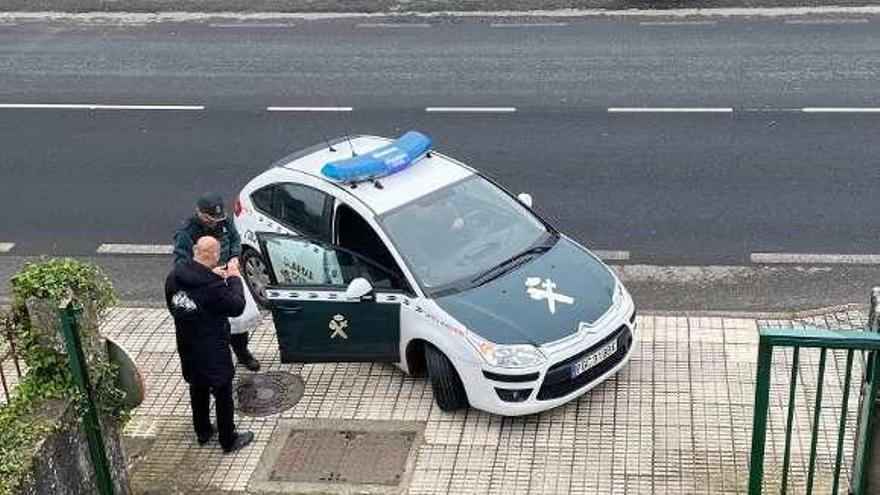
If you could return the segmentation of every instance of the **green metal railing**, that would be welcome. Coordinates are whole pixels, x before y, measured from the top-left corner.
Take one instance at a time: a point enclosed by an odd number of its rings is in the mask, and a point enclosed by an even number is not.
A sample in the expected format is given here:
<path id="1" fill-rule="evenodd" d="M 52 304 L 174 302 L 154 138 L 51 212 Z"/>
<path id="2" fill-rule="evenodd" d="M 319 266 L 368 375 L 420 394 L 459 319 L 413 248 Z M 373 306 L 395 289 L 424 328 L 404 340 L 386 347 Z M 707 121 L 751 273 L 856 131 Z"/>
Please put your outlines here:
<path id="1" fill-rule="evenodd" d="M 61 329 L 68 353 L 68 359 L 74 380 L 85 398 L 85 407 L 82 413 L 83 426 L 85 431 L 95 476 L 97 488 L 100 495 L 113 495 L 114 489 L 100 423 L 95 403 L 92 385 L 89 377 L 88 368 L 80 337 L 79 328 L 83 312 L 83 307 L 74 305 L 73 301 L 67 300 L 59 306 L 60 313 L 59 317 Z"/>
<path id="2" fill-rule="evenodd" d="M 760 495 L 763 487 L 765 448 L 772 360 L 774 348 L 792 348 L 792 366 L 790 378 L 789 399 L 786 422 L 781 487 L 781 494 L 787 493 L 791 450 L 791 437 L 794 418 L 795 401 L 800 353 L 801 349 L 810 348 L 819 350 L 818 376 L 811 430 L 806 492 L 812 494 L 815 477 L 820 414 L 822 406 L 823 386 L 828 351 L 847 351 L 845 374 L 832 483 L 832 493 L 836 495 L 839 490 L 844 438 L 846 432 L 849 395 L 852 380 L 853 362 L 856 350 L 866 353 L 861 401 L 855 447 L 851 493 L 860 495 L 866 493 L 866 472 L 869 463 L 873 433 L 873 420 L 878 378 L 880 374 L 880 360 L 876 357 L 880 348 L 880 333 L 860 331 L 811 330 L 778 328 L 766 328 L 759 331 L 759 342 L 749 483 L 749 495 Z"/>

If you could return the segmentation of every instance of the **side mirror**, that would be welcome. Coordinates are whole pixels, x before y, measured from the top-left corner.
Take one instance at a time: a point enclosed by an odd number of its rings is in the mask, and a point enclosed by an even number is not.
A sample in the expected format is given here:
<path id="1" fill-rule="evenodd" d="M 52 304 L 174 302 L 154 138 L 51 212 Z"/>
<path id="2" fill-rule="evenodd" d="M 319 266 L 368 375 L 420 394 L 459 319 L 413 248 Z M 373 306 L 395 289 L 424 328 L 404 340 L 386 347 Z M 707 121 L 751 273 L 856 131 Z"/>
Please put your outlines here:
<path id="1" fill-rule="evenodd" d="M 533 199 L 531 195 L 527 193 L 520 193 L 517 197 L 518 200 L 527 207 L 531 208 L 533 204 Z"/>
<path id="2" fill-rule="evenodd" d="M 365 296 L 373 292 L 373 288 L 371 284 L 368 280 L 359 277 L 354 279 L 347 287 L 345 297 L 350 300 L 360 300 Z"/>

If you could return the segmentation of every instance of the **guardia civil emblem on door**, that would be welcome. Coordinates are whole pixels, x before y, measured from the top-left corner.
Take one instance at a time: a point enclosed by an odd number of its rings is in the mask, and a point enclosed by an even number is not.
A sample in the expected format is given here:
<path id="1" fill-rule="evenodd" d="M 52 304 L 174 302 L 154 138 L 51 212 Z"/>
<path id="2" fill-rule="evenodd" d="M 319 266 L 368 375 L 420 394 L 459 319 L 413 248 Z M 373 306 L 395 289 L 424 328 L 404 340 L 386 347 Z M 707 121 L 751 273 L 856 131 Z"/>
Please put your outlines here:
<path id="1" fill-rule="evenodd" d="M 349 324 L 345 317 L 340 314 L 336 314 L 338 315 L 333 316 L 329 323 L 329 329 L 333 332 L 329 335 L 331 339 L 337 338 L 348 339 L 348 335 L 345 331 Z"/>

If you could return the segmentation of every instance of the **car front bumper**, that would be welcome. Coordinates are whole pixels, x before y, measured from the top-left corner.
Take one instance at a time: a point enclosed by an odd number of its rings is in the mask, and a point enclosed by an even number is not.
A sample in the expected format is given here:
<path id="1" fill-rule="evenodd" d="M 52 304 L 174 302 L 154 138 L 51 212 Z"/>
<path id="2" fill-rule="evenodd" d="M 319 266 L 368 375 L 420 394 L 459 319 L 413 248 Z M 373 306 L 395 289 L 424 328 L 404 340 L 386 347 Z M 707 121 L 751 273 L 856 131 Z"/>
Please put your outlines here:
<path id="1" fill-rule="evenodd" d="M 602 331 L 598 332 L 598 339 L 587 340 L 550 354 L 546 362 L 540 366 L 528 369 L 506 370 L 488 368 L 481 362 L 464 363 L 459 368 L 470 404 L 474 407 L 491 413 L 508 416 L 528 415 L 551 409 L 574 400 L 617 373 L 631 358 L 636 342 L 635 310 L 628 293 L 626 299 L 602 325 Z M 606 347 L 613 340 L 617 340 L 617 348 L 615 352 L 577 376 L 571 376 L 572 365 Z"/>

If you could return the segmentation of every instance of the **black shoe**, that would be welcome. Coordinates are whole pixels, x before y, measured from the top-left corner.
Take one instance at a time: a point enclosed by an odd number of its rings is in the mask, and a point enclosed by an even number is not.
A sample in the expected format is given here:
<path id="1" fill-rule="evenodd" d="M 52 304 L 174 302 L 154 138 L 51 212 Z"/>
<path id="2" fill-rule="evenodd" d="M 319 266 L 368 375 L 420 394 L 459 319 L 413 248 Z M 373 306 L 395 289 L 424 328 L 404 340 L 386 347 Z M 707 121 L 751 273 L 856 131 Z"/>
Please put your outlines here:
<path id="1" fill-rule="evenodd" d="M 252 372 L 256 372 L 260 370 L 261 366 L 260 362 L 249 353 L 241 359 L 239 359 L 239 363 L 243 365 L 247 369 Z"/>
<path id="2" fill-rule="evenodd" d="M 198 436 L 197 434 L 197 440 L 199 445 L 204 445 L 211 441 L 211 440 L 214 436 L 216 433 L 216 428 L 214 424 L 211 424 L 211 431 L 209 435 L 205 436 Z"/>
<path id="3" fill-rule="evenodd" d="M 245 431 L 237 434 L 233 444 L 229 447 L 223 447 L 223 453 L 228 454 L 234 452 L 243 448 L 249 444 L 254 440 L 254 433 L 250 431 Z"/>

